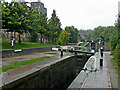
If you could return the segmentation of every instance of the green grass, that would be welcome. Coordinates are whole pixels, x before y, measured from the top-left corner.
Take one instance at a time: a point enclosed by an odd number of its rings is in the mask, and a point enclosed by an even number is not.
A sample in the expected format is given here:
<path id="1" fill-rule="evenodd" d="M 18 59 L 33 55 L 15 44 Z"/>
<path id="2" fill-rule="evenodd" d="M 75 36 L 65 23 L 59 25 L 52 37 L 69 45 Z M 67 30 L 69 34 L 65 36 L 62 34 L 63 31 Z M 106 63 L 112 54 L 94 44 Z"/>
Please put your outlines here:
<path id="1" fill-rule="evenodd" d="M 86 51 L 86 49 L 84 48 L 80 48 L 83 50 L 81 51 Z"/>
<path id="2" fill-rule="evenodd" d="M 89 42 L 82 42 L 84 43 L 80 43 L 79 46 L 84 46 Z"/>
<path id="3" fill-rule="evenodd" d="M 12 62 L 10 65 L 2 66 L 2 68 L 0 68 L 0 72 L 4 72 L 9 70 L 12 69 L 22 66 L 34 63 L 40 61 L 51 58 L 53 56 L 47 56 L 39 58 L 38 58 L 26 61 L 22 61 Z"/>
<path id="4" fill-rule="evenodd" d="M 20 45 L 17 41 L 13 49 L 19 49 L 32 48 L 45 47 L 54 46 L 56 45 L 46 44 L 40 43 L 26 42 L 22 42 Z M 10 41 L 2 40 L 2 48 L 3 50 L 12 49 L 11 44 L 11 42 Z"/>

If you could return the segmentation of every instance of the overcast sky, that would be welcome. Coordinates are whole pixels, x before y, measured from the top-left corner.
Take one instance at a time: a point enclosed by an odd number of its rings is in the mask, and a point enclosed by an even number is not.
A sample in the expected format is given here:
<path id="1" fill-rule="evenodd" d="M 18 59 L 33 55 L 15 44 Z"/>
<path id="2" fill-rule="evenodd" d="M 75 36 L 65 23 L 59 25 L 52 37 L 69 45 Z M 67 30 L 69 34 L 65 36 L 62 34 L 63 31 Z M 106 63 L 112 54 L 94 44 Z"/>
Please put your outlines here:
<path id="1" fill-rule="evenodd" d="M 93 29 L 98 26 L 109 26 L 114 25 L 115 21 L 117 18 L 116 16 L 118 12 L 118 1 L 120 1 L 120 0 L 41 0 L 41 3 L 42 1 L 47 9 L 48 17 L 49 18 L 50 18 L 54 8 L 56 11 L 56 13 L 60 20 L 62 24 L 62 25 L 63 30 L 65 26 L 70 26 L 72 25 L 79 29 Z M 5 0 L 10 2 L 12 0 Z M 29 1 L 35 1 L 33 0 L 26 0 Z"/>

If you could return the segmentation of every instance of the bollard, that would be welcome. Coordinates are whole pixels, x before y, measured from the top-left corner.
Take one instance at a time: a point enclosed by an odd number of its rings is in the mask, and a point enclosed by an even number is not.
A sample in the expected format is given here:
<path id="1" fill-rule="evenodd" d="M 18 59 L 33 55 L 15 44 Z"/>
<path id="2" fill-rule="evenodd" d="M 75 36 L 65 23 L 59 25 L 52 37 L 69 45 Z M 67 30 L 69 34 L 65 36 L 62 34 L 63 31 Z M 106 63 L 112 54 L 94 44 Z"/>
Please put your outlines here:
<path id="1" fill-rule="evenodd" d="M 101 57 L 103 57 L 103 48 L 100 49 Z"/>
<path id="2" fill-rule="evenodd" d="M 103 66 L 103 59 L 100 59 L 100 66 Z"/>
<path id="3" fill-rule="evenodd" d="M 101 53 L 101 57 L 103 57 L 103 53 Z"/>
<path id="4" fill-rule="evenodd" d="M 63 57 L 63 50 L 61 48 L 61 57 Z"/>

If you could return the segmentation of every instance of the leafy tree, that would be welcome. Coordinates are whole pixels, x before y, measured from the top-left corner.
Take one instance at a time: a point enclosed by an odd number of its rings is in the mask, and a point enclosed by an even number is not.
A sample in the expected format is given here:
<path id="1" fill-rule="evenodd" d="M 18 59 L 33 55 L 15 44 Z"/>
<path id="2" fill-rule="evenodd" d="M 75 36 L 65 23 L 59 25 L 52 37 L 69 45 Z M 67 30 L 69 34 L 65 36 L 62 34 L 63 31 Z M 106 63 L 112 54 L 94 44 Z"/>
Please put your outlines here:
<path id="1" fill-rule="evenodd" d="M 115 58 L 119 63 L 120 61 L 120 40 L 119 42 L 116 46 L 114 54 Z M 119 65 L 120 67 L 120 62 Z"/>
<path id="2" fill-rule="evenodd" d="M 118 67 L 120 66 L 120 16 L 118 14 L 118 19 L 116 25 L 115 25 L 117 29 L 115 31 L 117 32 L 113 33 L 110 44 L 111 46 L 111 50 L 114 57 L 114 61 L 118 64 Z M 119 71 L 120 68 L 118 68 L 118 73 Z"/>
<path id="3" fill-rule="evenodd" d="M 61 45 L 67 45 L 70 37 L 70 33 L 66 32 L 68 31 L 63 30 L 60 35 L 58 40 L 58 44 Z"/>
<path id="4" fill-rule="evenodd" d="M 34 42 L 38 41 L 38 35 L 41 35 L 41 40 L 40 40 L 42 44 L 42 40 L 43 36 L 46 37 L 47 37 L 47 33 L 46 35 L 47 31 L 47 19 L 45 14 L 40 14 L 36 11 L 32 9 L 32 10 L 29 11 L 28 18 L 29 16 L 29 22 L 30 20 L 28 27 L 29 25 L 29 31 L 31 35 L 31 41 Z M 34 37 L 36 34 L 36 38 Z"/>
<path id="5" fill-rule="evenodd" d="M 49 30 L 50 28 L 49 32 L 52 32 L 51 39 L 52 39 L 52 43 L 56 43 L 57 40 L 62 30 L 61 28 L 61 24 L 60 20 L 56 14 L 56 12 L 57 11 L 53 10 L 52 17 L 48 20 L 48 24 L 49 28 L 48 26 Z"/>
<path id="6" fill-rule="evenodd" d="M 66 31 L 71 34 L 70 35 L 69 43 L 77 43 L 78 41 L 78 37 L 79 33 L 77 29 L 73 26 L 68 27 L 67 25 L 65 28 L 65 32 Z"/>
<path id="7" fill-rule="evenodd" d="M 39 34 L 38 33 L 41 27 L 40 22 L 40 14 L 36 11 L 32 9 L 32 10 L 29 11 L 28 14 L 29 21 L 28 26 L 28 30 L 31 36 L 30 41 L 33 42 L 37 42 L 38 40 L 38 36 Z"/>
<path id="8" fill-rule="evenodd" d="M 26 16 L 27 16 L 28 10 L 27 6 L 25 4 L 21 5 L 21 4 L 17 2 L 13 2 L 9 3 L 8 2 L 4 2 L 2 6 L 3 10 L 2 17 L 3 23 L 2 28 L 7 29 L 9 29 L 6 31 L 14 32 L 18 32 L 19 34 L 19 44 L 21 42 L 20 38 L 20 34 L 22 34 L 22 33 L 27 31 L 27 24 L 29 21 Z"/>
<path id="9" fill-rule="evenodd" d="M 118 37 L 115 35 L 113 35 L 110 40 L 110 43 L 111 51 L 114 51 L 116 47 L 118 41 Z"/>
<path id="10" fill-rule="evenodd" d="M 40 19 L 39 17 L 40 22 L 39 20 L 40 25 L 38 26 L 42 26 L 38 29 L 40 30 L 38 31 L 41 35 L 41 44 L 42 42 L 42 37 L 44 37 L 44 38 L 48 36 L 47 31 L 47 21 L 46 14 L 40 14 Z"/>

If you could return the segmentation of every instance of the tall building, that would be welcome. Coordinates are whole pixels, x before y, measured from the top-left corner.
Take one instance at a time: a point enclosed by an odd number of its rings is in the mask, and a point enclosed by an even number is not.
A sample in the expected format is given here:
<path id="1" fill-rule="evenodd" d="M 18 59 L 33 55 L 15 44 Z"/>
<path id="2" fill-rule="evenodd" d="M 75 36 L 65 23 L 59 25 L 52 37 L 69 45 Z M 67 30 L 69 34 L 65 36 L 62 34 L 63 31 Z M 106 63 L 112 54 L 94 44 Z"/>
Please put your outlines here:
<path id="1" fill-rule="evenodd" d="M 120 0 L 118 3 L 118 12 L 120 15 Z"/>
<path id="2" fill-rule="evenodd" d="M 21 2 L 26 3 L 29 9 L 33 8 L 35 10 L 39 12 L 39 14 L 44 14 L 44 12 L 47 16 L 47 8 L 45 8 L 43 3 L 39 0 L 35 2 L 25 2 L 28 0 L 12 0 L 12 2 Z"/>
<path id="3" fill-rule="evenodd" d="M 118 3 L 118 14 L 119 16 L 118 17 L 120 18 L 120 0 Z"/>
<path id="4" fill-rule="evenodd" d="M 38 0 L 38 2 L 31 2 L 31 8 L 33 8 L 39 12 L 40 14 L 45 13 L 47 14 L 47 8 L 45 8 L 43 3 Z"/>

